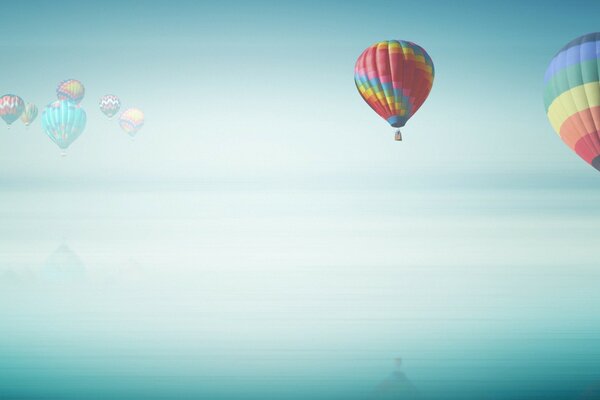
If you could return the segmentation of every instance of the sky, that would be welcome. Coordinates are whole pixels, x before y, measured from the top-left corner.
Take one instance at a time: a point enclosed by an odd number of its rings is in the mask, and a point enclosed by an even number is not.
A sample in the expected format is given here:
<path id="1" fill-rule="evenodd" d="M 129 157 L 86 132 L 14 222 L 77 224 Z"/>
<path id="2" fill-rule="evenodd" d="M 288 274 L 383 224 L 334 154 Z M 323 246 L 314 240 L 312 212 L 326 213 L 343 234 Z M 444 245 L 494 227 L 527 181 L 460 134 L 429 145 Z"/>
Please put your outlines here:
<path id="1" fill-rule="evenodd" d="M 398 375 L 393 359 L 403 358 L 402 370 L 426 398 L 564 399 L 600 382 L 600 310 L 589 306 L 600 301 L 597 255 L 600 190 L 597 172 L 563 144 L 546 119 L 542 96 L 543 73 L 554 54 L 571 39 L 599 29 L 600 2 L 370 1 L 106 1 L 14 1 L 2 5 L 0 93 L 14 93 L 42 107 L 54 100 L 57 83 L 68 78 L 80 79 L 87 89 L 82 104 L 89 118 L 85 131 L 64 156 L 41 129 L 40 117 L 27 129 L 18 121 L 9 131 L 0 121 L 0 397 L 28 399 L 199 399 L 366 399 L 386 379 Z M 403 142 L 394 142 L 394 130 L 361 99 L 353 81 L 355 59 L 372 43 L 389 39 L 411 40 L 428 50 L 437 73 L 428 99 L 403 130 Z M 118 94 L 125 106 L 144 110 L 147 123 L 133 141 L 98 110 L 98 99 L 106 93 Z"/>
<path id="2" fill-rule="evenodd" d="M 58 150 L 42 131 L 39 119 L 28 130 L 16 123 L 11 132 L 0 126 L 0 178 L 7 184 L 153 182 L 217 182 L 306 181 L 311 182 L 378 181 L 382 183 L 459 180 L 464 183 L 496 175 L 509 182 L 530 175 L 532 182 L 567 183 L 581 179 L 591 183 L 596 173 L 563 144 L 547 122 L 542 101 L 542 80 L 545 69 L 555 52 L 574 37 L 597 30 L 597 2 L 525 2 L 332 2 L 197 2 L 193 1 L 161 2 L 108 1 L 88 3 L 66 1 L 58 2 L 13 2 L 5 6 L 5 19 L 0 27 L 4 73 L 0 75 L 0 91 L 14 93 L 43 107 L 55 98 L 55 87 L 62 79 L 77 78 L 87 87 L 82 105 L 89 116 L 85 132 L 72 146 L 66 159 L 57 158 Z M 405 142 L 394 143 L 392 129 L 362 101 L 353 83 L 353 64 L 364 48 L 385 38 L 411 40 L 425 48 L 434 60 L 436 76 L 429 98 L 404 129 Z M 146 124 L 134 143 L 98 111 L 98 98 L 105 93 L 119 94 L 125 107 L 134 106 L 145 110 Z"/>

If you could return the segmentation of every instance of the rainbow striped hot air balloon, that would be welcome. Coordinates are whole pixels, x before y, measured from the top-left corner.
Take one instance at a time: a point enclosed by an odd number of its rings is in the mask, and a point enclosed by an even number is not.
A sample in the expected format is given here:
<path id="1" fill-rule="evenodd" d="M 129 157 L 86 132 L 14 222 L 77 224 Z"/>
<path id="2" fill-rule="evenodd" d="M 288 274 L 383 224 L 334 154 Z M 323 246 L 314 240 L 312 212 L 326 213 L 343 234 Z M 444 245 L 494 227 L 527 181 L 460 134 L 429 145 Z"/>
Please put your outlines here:
<path id="1" fill-rule="evenodd" d="M 56 90 L 58 100 L 67 100 L 72 102 L 79 105 L 85 94 L 85 89 L 83 85 L 80 81 L 73 79 L 68 79 L 60 82 Z"/>
<path id="2" fill-rule="evenodd" d="M 600 31 L 582 36 L 570 42 L 559 51 L 551 61 L 544 78 L 544 99 L 547 115 L 552 126 L 566 144 L 588 163 L 600 171 Z"/>
<path id="3" fill-rule="evenodd" d="M 0 117 L 5 121 L 9 128 L 11 124 L 19 118 L 23 112 L 25 108 L 25 104 L 23 100 L 18 95 L 7 94 L 0 97 Z"/>
<path id="4" fill-rule="evenodd" d="M 403 127 L 410 118 L 414 115 L 424 102 L 432 87 L 434 76 L 434 67 L 431 58 L 423 48 L 414 43 L 400 40 L 392 40 L 375 43 L 361 54 L 356 63 L 354 77 L 356 86 L 360 94 L 373 110 L 383 118 L 393 127 L 398 128 Z M 396 129 L 396 140 L 401 140 L 400 130 Z"/>
<path id="5" fill-rule="evenodd" d="M 129 108 L 122 113 L 119 120 L 119 123 L 121 127 L 129 136 L 133 138 L 142 127 L 144 125 L 144 121 L 145 117 L 143 112 L 136 108 Z"/>

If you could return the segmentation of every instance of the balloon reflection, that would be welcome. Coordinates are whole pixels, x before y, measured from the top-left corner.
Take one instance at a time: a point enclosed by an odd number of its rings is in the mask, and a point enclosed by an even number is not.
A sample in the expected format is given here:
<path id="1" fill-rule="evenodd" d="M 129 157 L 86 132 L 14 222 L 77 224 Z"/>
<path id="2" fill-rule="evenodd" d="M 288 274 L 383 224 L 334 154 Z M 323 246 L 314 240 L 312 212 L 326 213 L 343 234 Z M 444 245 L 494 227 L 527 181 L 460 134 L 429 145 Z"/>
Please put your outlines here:
<path id="1" fill-rule="evenodd" d="M 376 388 L 374 394 L 371 398 L 372 400 L 413 399 L 420 399 L 421 397 L 416 387 L 408 378 L 402 370 L 402 359 L 399 357 L 394 359 L 394 369 Z"/>

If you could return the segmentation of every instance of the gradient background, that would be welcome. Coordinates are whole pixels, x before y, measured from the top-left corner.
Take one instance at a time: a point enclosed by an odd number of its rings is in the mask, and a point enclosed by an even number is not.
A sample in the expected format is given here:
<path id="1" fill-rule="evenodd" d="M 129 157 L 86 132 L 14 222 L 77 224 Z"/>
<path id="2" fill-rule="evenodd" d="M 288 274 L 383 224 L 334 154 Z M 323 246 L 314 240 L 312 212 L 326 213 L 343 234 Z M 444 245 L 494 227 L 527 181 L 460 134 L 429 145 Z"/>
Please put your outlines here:
<path id="1" fill-rule="evenodd" d="M 3 56 L 0 91 L 17 94 L 41 107 L 55 98 L 55 85 L 64 78 L 79 78 L 86 86 L 87 129 L 63 157 L 42 131 L 38 118 L 28 130 L 17 121 L 10 131 L 0 127 L 0 399 L 363 399 L 406 398 L 457 399 L 600 398 L 600 272 L 597 260 L 600 189 L 597 172 L 564 145 L 546 120 L 542 99 L 542 76 L 552 55 L 574 37 L 598 30 L 598 2 L 377 2 L 100 2 L 93 4 L 65 1 L 4 4 L 0 44 Z M 404 130 L 404 143 L 393 142 L 393 130 L 362 101 L 353 84 L 353 65 L 362 50 L 377 40 L 410 39 L 426 48 L 436 65 L 436 78 L 429 99 Z M 146 111 L 146 125 L 133 142 L 97 110 L 97 99 L 106 92 L 120 95 L 125 107 L 136 106 Z M 392 360 L 402 357 L 402 376 Z"/>

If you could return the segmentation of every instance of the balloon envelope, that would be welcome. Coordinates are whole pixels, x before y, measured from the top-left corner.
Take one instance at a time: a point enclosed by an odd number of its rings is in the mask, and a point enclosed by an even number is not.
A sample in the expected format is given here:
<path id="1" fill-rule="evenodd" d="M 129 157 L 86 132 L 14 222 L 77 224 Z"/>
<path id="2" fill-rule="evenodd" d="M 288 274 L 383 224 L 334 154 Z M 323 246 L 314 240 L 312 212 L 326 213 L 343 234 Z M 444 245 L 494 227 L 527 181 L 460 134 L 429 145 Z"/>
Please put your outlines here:
<path id="1" fill-rule="evenodd" d="M 25 107 L 25 108 L 21 116 L 21 121 L 27 126 L 31 124 L 34 121 L 38 114 L 38 109 L 36 105 L 32 103 L 28 103 Z"/>
<path id="2" fill-rule="evenodd" d="M 119 124 L 124 131 L 132 137 L 134 137 L 144 124 L 144 113 L 140 110 L 136 108 L 129 108 L 122 113 L 119 120 Z"/>
<path id="3" fill-rule="evenodd" d="M 9 126 L 20 117 L 23 112 L 25 108 L 25 103 L 18 95 L 7 94 L 0 97 L 0 116 Z"/>
<path id="4" fill-rule="evenodd" d="M 84 129 L 86 124 L 86 113 L 80 106 L 65 100 L 58 100 L 48 105 L 45 109 L 42 115 L 42 127 L 51 140 L 60 148 L 65 150 L 80 136 Z"/>
<path id="5" fill-rule="evenodd" d="M 102 113 L 104 113 L 107 117 L 111 118 L 118 113 L 121 106 L 120 100 L 117 96 L 108 94 L 101 97 L 99 104 L 99 107 Z"/>
<path id="6" fill-rule="evenodd" d="M 375 43 L 365 50 L 359 57 L 356 63 L 354 77 L 356 86 L 360 94 L 370 107 L 393 127 L 403 127 L 406 123 L 419 109 L 427 97 L 432 87 L 434 76 L 434 67 L 431 58 L 423 48 L 414 43 L 400 40 L 392 40 Z"/>
<path id="7" fill-rule="evenodd" d="M 546 111 L 551 124 L 563 141 L 585 161 L 600 171 L 600 31 L 582 36 L 565 45 L 552 59 L 544 77 L 544 99 Z"/>
<path id="8" fill-rule="evenodd" d="M 69 79 L 61 82 L 59 84 L 56 91 L 58 100 L 68 100 L 76 104 L 80 103 L 83 98 L 85 94 L 85 89 L 83 85 L 80 81 L 73 79 Z"/>

